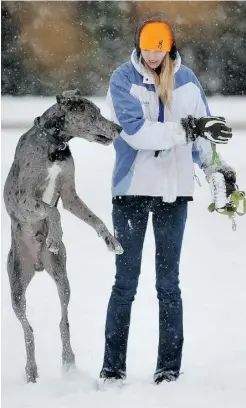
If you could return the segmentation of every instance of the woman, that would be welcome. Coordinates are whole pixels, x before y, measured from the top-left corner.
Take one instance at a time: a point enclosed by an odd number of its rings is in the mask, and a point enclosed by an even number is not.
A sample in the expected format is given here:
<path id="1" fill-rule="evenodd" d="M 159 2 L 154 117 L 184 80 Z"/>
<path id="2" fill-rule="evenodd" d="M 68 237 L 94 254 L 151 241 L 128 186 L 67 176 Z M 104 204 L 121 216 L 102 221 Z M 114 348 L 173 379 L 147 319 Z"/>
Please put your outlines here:
<path id="1" fill-rule="evenodd" d="M 144 21 L 136 31 L 136 48 L 133 52 L 130 60 L 119 67 L 111 76 L 108 98 L 113 120 L 123 127 L 120 137 L 115 141 L 116 161 L 113 177 L 113 222 L 115 234 L 124 249 L 124 254 L 116 257 L 116 276 L 108 307 L 105 332 L 106 338 L 104 361 L 100 376 L 106 381 L 116 381 L 126 378 L 126 354 L 132 302 L 136 293 L 140 273 L 142 250 L 149 215 L 151 211 L 156 247 L 156 288 L 159 301 L 159 341 L 157 365 L 154 377 L 155 383 L 176 380 L 180 372 L 183 341 L 182 303 L 179 286 L 179 265 L 181 248 L 187 213 L 187 203 L 193 199 L 194 160 L 198 163 L 208 176 L 215 170 L 211 165 L 212 156 L 211 143 L 207 138 L 216 143 L 226 143 L 231 136 L 231 130 L 226 125 L 224 119 L 211 117 L 203 90 L 193 72 L 181 64 L 181 60 L 176 48 L 172 30 L 165 20 L 152 18 Z M 216 169 L 226 170 L 228 166 L 217 159 Z"/>

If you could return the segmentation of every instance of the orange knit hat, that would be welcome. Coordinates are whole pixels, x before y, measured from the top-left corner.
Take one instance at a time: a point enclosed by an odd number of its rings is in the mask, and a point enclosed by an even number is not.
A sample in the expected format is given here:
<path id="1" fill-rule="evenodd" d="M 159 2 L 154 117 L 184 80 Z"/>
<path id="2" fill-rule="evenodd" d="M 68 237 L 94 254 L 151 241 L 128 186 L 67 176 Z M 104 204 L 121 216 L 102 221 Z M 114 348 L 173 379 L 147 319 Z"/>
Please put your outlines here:
<path id="1" fill-rule="evenodd" d="M 165 51 L 169 52 L 171 49 L 174 40 L 171 29 L 167 23 L 161 22 L 151 22 L 146 24 L 145 24 L 143 28 L 140 33 L 139 42 L 139 47 L 142 49 L 154 51 Z"/>

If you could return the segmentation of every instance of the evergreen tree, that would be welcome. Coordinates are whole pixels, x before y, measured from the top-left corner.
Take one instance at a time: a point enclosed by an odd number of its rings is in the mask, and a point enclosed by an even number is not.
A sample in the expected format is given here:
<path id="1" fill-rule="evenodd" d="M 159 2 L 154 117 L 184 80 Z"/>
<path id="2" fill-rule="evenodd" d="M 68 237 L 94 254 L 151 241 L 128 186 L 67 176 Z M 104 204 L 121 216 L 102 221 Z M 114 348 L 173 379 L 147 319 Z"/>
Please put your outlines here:
<path id="1" fill-rule="evenodd" d="M 191 32 L 190 37 L 183 45 L 181 49 L 181 54 L 183 58 L 183 62 L 189 66 L 197 75 L 205 91 L 209 95 L 217 94 L 228 95 L 246 95 L 246 55 L 244 51 L 246 48 L 246 2 L 223 2 L 223 6 L 222 10 L 224 22 L 217 25 L 216 20 L 217 16 L 211 16 L 211 24 L 207 32 L 201 29 L 199 34 Z"/>
<path id="2" fill-rule="evenodd" d="M 17 25 L 12 25 L 12 19 L 5 4 L 2 2 L 1 9 L 1 22 L 2 26 L 1 41 L 2 72 L 1 84 L 2 94 L 9 94 L 16 95 L 20 94 L 20 90 L 19 85 L 23 76 L 22 64 L 18 54 L 16 51 L 18 47 L 18 39 L 19 33 Z"/>
<path id="3" fill-rule="evenodd" d="M 28 6 L 28 2 L 17 2 L 2 2 L 2 94 L 23 95 L 27 94 L 52 95 L 65 89 L 79 88 L 84 95 L 105 95 L 110 75 L 114 69 L 128 59 L 134 46 L 134 37 L 135 25 L 138 18 L 134 2 L 120 1 L 93 1 L 63 2 L 64 6 L 75 10 L 71 23 L 76 30 L 77 37 L 81 42 L 81 50 L 72 53 L 59 68 L 57 72 L 51 72 L 42 68 L 42 60 L 34 56 L 31 48 L 27 44 L 20 41 L 22 28 L 19 19 L 19 11 Z M 183 30 L 183 40 L 178 45 L 182 58 L 183 63 L 189 66 L 197 75 L 207 94 L 246 95 L 246 2 L 220 2 L 216 15 L 211 10 L 210 23 L 208 28 L 191 27 Z M 177 24 L 178 31 L 182 30 L 182 24 Z M 51 5 L 47 1 L 47 8 Z M 42 24 L 46 24 L 43 18 Z"/>

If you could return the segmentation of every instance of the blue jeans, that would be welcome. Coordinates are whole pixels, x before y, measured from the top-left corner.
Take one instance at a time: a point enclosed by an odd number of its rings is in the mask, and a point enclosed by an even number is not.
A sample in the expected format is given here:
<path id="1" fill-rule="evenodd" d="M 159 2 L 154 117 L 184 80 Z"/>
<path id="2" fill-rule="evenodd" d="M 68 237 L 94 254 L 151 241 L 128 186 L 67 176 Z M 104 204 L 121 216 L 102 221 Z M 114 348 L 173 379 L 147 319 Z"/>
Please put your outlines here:
<path id="1" fill-rule="evenodd" d="M 179 286 L 179 264 L 183 235 L 187 214 L 187 200 L 178 199 L 175 203 L 165 203 L 158 197 L 139 197 L 130 196 L 122 198 L 122 203 L 113 204 L 113 222 L 115 235 L 124 249 L 123 255 L 116 255 L 116 273 L 115 280 L 108 306 L 105 333 L 105 349 L 103 369 L 114 372 L 126 372 L 126 361 L 128 337 L 132 305 L 137 289 L 141 266 L 142 251 L 149 214 L 153 213 L 152 218 L 156 249 L 156 287 L 159 304 L 159 342 L 156 372 L 169 371 L 179 372 L 181 363 L 183 340 L 183 332 L 182 301 Z"/>

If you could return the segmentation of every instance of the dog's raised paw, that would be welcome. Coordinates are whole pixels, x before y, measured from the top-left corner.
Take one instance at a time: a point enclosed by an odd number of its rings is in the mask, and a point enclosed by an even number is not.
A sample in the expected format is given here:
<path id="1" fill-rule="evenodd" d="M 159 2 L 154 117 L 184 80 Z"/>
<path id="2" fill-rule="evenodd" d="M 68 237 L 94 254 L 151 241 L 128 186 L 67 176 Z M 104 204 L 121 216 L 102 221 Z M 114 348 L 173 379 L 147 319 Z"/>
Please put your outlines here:
<path id="1" fill-rule="evenodd" d="M 118 255 L 122 254 L 124 251 L 122 247 L 115 237 L 111 235 L 109 235 L 104 238 L 104 239 L 109 251 L 116 253 Z"/>
<path id="2" fill-rule="evenodd" d="M 120 244 L 119 243 L 116 247 L 114 252 L 118 255 L 120 255 L 124 253 L 124 250 Z"/>

